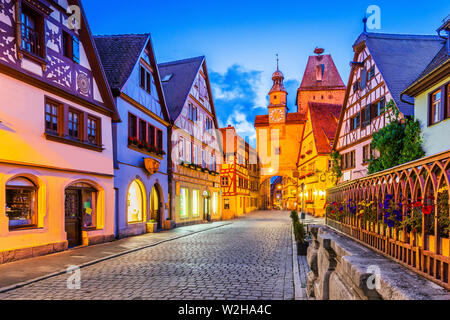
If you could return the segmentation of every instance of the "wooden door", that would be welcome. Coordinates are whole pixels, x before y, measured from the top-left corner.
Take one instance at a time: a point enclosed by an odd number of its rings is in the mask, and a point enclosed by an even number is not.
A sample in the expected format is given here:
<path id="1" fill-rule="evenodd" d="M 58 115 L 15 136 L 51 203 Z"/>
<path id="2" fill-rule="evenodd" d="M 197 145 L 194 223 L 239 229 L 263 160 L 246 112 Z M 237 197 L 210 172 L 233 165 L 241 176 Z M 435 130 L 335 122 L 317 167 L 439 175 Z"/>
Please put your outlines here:
<path id="1" fill-rule="evenodd" d="M 81 194 L 81 190 L 76 190 L 68 189 L 65 193 L 65 230 L 67 234 L 67 239 L 69 243 L 69 247 L 73 247 L 78 246 L 82 244 L 82 234 L 81 230 L 82 226 L 82 217 Z"/>

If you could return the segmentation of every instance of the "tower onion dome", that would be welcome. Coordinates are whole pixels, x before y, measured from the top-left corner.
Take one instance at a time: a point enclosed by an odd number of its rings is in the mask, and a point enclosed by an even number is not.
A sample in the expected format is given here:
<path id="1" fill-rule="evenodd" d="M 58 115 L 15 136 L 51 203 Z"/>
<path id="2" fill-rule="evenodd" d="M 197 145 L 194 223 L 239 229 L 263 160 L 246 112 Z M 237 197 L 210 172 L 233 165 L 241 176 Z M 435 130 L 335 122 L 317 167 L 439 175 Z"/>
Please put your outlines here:
<path id="1" fill-rule="evenodd" d="M 278 70 L 274 72 L 272 78 L 274 82 L 276 80 L 279 79 L 282 81 L 284 80 L 284 76 L 282 72 L 277 69 Z"/>
<path id="2" fill-rule="evenodd" d="M 282 72 L 278 69 L 276 70 L 272 77 L 273 82 L 273 86 L 269 94 L 275 92 L 287 92 L 285 88 L 283 83 L 284 79 L 284 76 Z"/>

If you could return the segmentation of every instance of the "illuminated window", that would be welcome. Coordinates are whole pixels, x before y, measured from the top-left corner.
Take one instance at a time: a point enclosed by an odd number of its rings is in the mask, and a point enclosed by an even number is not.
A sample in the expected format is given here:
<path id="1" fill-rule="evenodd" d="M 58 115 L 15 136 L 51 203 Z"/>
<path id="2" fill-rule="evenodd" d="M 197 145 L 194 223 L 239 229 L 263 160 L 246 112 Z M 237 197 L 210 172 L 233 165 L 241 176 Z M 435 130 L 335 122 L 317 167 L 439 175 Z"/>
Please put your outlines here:
<path id="1" fill-rule="evenodd" d="M 128 222 L 131 223 L 142 222 L 144 218 L 143 216 L 144 210 L 144 194 L 142 188 L 139 183 L 135 179 L 130 186 L 128 191 L 127 202 L 127 214 Z"/>
<path id="2" fill-rule="evenodd" d="M 188 206 L 187 200 L 188 190 L 184 188 L 181 188 L 180 191 L 180 217 L 184 218 L 188 217 L 187 204 Z"/>
<path id="3" fill-rule="evenodd" d="M 9 219 L 9 228 L 12 229 L 23 227 L 37 226 L 37 218 L 36 214 L 37 210 L 37 187 L 29 180 L 23 177 L 19 177 L 9 181 L 6 185 L 6 214 Z"/>
<path id="4" fill-rule="evenodd" d="M 218 194 L 219 193 L 215 192 L 213 194 L 213 205 L 212 203 L 213 214 L 217 214 L 218 202 Z"/>
<path id="5" fill-rule="evenodd" d="M 193 190 L 192 207 L 193 214 L 194 216 L 198 216 L 199 214 L 199 191 L 197 190 Z"/>

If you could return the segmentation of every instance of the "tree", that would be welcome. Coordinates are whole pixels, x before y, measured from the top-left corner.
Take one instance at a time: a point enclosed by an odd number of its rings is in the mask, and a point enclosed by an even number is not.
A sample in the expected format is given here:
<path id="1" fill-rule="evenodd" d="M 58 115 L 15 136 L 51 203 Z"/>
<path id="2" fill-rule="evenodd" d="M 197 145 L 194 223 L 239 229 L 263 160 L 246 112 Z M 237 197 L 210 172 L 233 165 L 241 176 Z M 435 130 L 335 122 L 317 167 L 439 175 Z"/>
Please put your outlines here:
<path id="1" fill-rule="evenodd" d="M 371 146 L 373 150 L 377 150 L 380 156 L 376 159 L 372 154 L 368 169 L 370 174 L 378 172 L 412 161 L 419 159 L 425 156 L 422 146 L 423 142 L 421 134 L 420 121 L 409 118 L 400 118 L 400 113 L 392 99 L 386 106 L 386 113 L 388 114 L 389 124 L 374 134 Z"/>

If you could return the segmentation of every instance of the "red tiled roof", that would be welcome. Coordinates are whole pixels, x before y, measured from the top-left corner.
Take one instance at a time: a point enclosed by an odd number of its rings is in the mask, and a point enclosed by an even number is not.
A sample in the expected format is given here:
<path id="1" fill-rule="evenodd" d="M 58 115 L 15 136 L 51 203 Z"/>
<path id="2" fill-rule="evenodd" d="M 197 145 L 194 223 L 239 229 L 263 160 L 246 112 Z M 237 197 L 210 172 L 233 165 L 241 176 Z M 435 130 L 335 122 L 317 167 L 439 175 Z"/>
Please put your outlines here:
<path id="1" fill-rule="evenodd" d="M 288 113 L 287 115 L 286 124 L 301 124 L 306 122 L 306 118 L 304 114 L 300 113 Z M 267 126 L 270 124 L 269 121 L 269 115 L 257 115 L 255 118 L 255 127 L 262 126 Z"/>
<path id="2" fill-rule="evenodd" d="M 316 56 L 310 56 L 308 61 L 301 85 L 298 91 L 309 90 L 322 90 L 325 88 L 347 89 L 335 65 L 331 55 L 318 55 Z M 324 66 L 322 81 L 317 81 L 316 76 L 317 67 L 323 64 Z"/>
<path id="3" fill-rule="evenodd" d="M 342 108 L 342 105 L 329 104 L 321 103 L 309 103 L 309 109 L 313 133 L 316 145 L 317 153 L 322 154 L 327 154 L 331 153 L 332 147 L 331 143 L 335 137 L 336 131 Z"/>
<path id="4" fill-rule="evenodd" d="M 255 118 L 255 127 L 258 126 L 264 126 L 269 125 L 269 115 L 257 115 Z"/>

